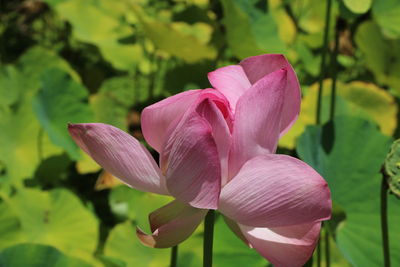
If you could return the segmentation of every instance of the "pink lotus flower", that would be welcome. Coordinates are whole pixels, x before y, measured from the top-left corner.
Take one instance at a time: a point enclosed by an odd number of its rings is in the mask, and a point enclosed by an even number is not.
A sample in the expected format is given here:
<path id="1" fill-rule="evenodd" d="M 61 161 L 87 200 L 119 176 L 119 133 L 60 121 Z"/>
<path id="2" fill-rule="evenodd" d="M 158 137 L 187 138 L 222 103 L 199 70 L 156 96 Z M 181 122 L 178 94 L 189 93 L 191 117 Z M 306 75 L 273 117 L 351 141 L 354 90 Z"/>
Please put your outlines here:
<path id="1" fill-rule="evenodd" d="M 142 242 L 148 246 L 161 248 L 173 246 L 187 239 L 201 222 L 209 209 L 219 209 L 231 229 L 243 240 L 276 266 L 302 266 L 312 254 L 318 240 L 321 222 L 330 218 L 331 212 L 330 192 L 324 179 L 307 164 L 293 157 L 275 154 L 279 137 L 285 133 L 297 119 L 301 100 L 299 84 L 294 70 L 282 55 L 263 55 L 245 59 L 238 65 L 223 67 L 208 74 L 209 81 L 215 89 L 193 90 L 178 94 L 145 108 L 142 114 L 142 128 L 145 139 L 160 155 L 160 168 L 156 163 L 146 148 L 130 135 L 112 126 L 103 124 L 69 124 L 69 130 L 76 143 L 105 169 L 132 187 L 144 191 L 173 196 L 175 200 L 149 215 L 152 234 L 146 234 L 138 228 L 137 233 Z"/>

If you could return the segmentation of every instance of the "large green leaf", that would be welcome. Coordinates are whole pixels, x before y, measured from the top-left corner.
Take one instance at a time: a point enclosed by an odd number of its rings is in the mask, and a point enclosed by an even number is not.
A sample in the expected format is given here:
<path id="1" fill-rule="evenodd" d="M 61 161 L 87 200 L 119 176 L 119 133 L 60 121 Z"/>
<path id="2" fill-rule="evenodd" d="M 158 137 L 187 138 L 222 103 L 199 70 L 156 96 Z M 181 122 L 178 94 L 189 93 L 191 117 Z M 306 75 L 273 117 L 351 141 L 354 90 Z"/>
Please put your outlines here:
<path id="1" fill-rule="evenodd" d="M 90 98 L 90 104 L 94 112 L 96 122 L 100 122 L 110 124 L 123 130 L 127 130 L 127 115 L 129 110 L 135 102 L 135 87 L 133 78 L 125 76 L 115 77 L 104 81 L 98 93 Z"/>
<path id="2" fill-rule="evenodd" d="M 156 249 L 147 247 L 141 244 L 136 236 L 135 227 L 130 221 L 126 221 L 126 222 L 118 225 L 111 231 L 104 247 L 104 255 L 124 261 L 127 267 L 132 267 L 141 266 L 145 267 L 168 266 L 169 262 L 169 249 Z"/>
<path id="3" fill-rule="evenodd" d="M 292 44 L 295 40 L 297 32 L 296 26 L 294 20 L 289 15 L 286 11 L 284 0 L 271 0 L 268 2 L 269 11 L 274 19 L 275 22 L 278 28 L 279 37 L 284 43 L 288 44 Z"/>
<path id="4" fill-rule="evenodd" d="M 148 215 L 149 213 L 171 201 L 172 198 L 138 191 L 125 186 L 120 186 L 112 189 L 110 196 L 110 205 L 113 212 L 121 217 L 128 218 L 135 221 L 135 224 L 138 225 L 147 232 L 151 232 L 148 225 Z M 113 229 L 106 244 L 105 251 L 105 255 L 110 257 L 122 259 L 130 266 L 134 266 L 142 260 L 142 264 L 148 262 L 150 266 L 156 266 L 155 264 L 163 259 L 167 258 L 168 253 L 162 252 L 158 249 L 149 249 L 145 247 L 138 241 L 134 232 L 134 227 L 131 222 L 126 222 Z M 266 261 L 253 250 L 249 248 L 238 238 L 231 231 L 225 224 L 222 218 L 219 218 L 216 223 L 214 252 L 215 266 L 221 267 L 229 266 L 236 262 L 250 263 L 251 266 L 263 266 Z M 185 266 L 201 267 L 202 249 L 202 234 L 203 228 L 200 226 L 190 238 L 179 245 L 179 262 Z M 123 244 L 129 244 L 126 248 L 122 248 Z M 134 248 L 139 251 L 133 252 Z"/>
<path id="5" fill-rule="evenodd" d="M 73 258 L 69 257 L 65 255 L 55 248 L 50 246 L 41 245 L 35 244 L 20 244 L 6 249 L 0 252 L 0 266 L 5 267 L 30 266 L 28 267 L 88 267 L 92 266 L 83 261 Z"/>
<path id="6" fill-rule="evenodd" d="M 105 255 L 109 257 L 120 259 L 126 263 L 128 267 L 132 266 L 168 266 L 170 251 L 169 249 L 155 249 L 146 247 L 139 242 L 136 236 L 134 226 L 129 220 L 127 222 L 117 225 L 111 232 L 105 246 Z M 248 247 L 238 238 L 234 234 L 226 225 L 222 218 L 218 218 L 215 225 L 214 248 L 213 256 L 215 267 L 228 267 L 233 265 L 244 266 L 265 266 L 267 261 L 254 250 Z M 202 266 L 202 258 L 203 228 L 199 227 L 193 234 L 193 235 L 179 245 L 178 250 L 178 266 L 197 267 Z"/>
<path id="7" fill-rule="evenodd" d="M 211 36 L 212 30 L 211 26 L 205 23 L 200 22 L 192 25 L 182 22 L 164 22 L 160 20 L 151 19 L 139 6 L 133 6 L 134 9 L 139 18 L 140 23 L 143 27 L 143 33 L 161 50 L 184 60 L 189 63 L 192 63 L 207 59 L 214 59 L 217 55 L 216 48 L 207 43 Z"/>
<path id="8" fill-rule="evenodd" d="M 40 47 L 33 47 L 21 56 L 15 66 L 7 69 L 5 74 L 0 75 L 0 86 L 7 86 L 6 90 L 18 92 L 18 97 L 5 100 L 2 102 L 10 106 L 4 109 L 0 118 L 0 161 L 4 166 L 10 181 L 14 184 L 20 183 L 22 179 L 31 177 L 40 161 L 52 155 L 60 154 L 62 150 L 51 143 L 47 134 L 42 129 L 36 117 L 32 107 L 32 99 L 40 87 L 40 77 L 48 68 L 59 68 L 69 73 L 75 81 L 79 81 L 79 77 L 66 61 L 61 58 L 55 53 Z"/>
<path id="9" fill-rule="evenodd" d="M 360 14 L 365 13 L 370 9 L 372 4 L 372 0 L 343 0 L 343 1 L 347 8 L 353 12 L 353 13 Z"/>
<path id="10" fill-rule="evenodd" d="M 0 161 L 4 164 L 8 176 L 13 184 L 19 184 L 22 179 L 32 177 L 36 167 L 42 159 L 52 155 L 59 154 L 63 151 L 52 145 L 48 137 L 41 128 L 32 109 L 32 103 L 30 97 L 24 97 L 17 110 L 8 112 L 2 115 L 0 122 Z"/>
<path id="11" fill-rule="evenodd" d="M 374 122 L 378 124 L 382 133 L 391 136 L 394 132 L 397 126 L 397 116 L 398 108 L 396 103 L 394 97 L 385 90 L 373 84 L 359 81 L 350 82 L 346 84 L 338 81 L 336 91 L 335 115 L 346 115 L 357 116 Z M 280 146 L 286 147 L 291 149 L 295 147 L 296 140 L 300 134 L 304 132 L 306 126 L 315 124 L 317 97 L 318 95 L 319 85 L 316 83 L 309 87 L 302 101 L 300 116 L 292 128 L 280 141 Z M 323 92 L 321 114 L 321 120 L 323 124 L 329 120 L 330 114 L 331 88 L 332 84 L 332 80 L 325 80 L 323 84 Z"/>
<path id="12" fill-rule="evenodd" d="M 332 220 L 330 222 L 332 227 L 336 227 L 336 240 L 339 248 L 347 259 L 355 266 L 383 266 L 382 243 L 380 221 L 380 186 L 382 177 L 380 171 L 392 139 L 383 135 L 372 123 L 359 118 L 343 116 L 336 117 L 333 123 L 328 123 L 324 127 L 312 126 L 308 127 L 303 135 L 298 139 L 297 151 L 300 157 L 317 170 L 328 182 L 335 208 Z M 400 216 L 398 215 L 399 203 L 394 201 L 393 197 L 389 198 L 389 223 L 391 240 L 398 240 L 400 236 Z M 400 243 L 391 241 L 392 260 L 394 265 L 400 265 Z"/>
<path id="13" fill-rule="evenodd" d="M 387 37 L 395 39 L 400 37 L 400 15 L 399 17 L 400 9 L 400 0 L 375 0 L 373 5 L 372 10 L 374 17 L 378 24 L 382 29 L 383 32 Z"/>
<path id="14" fill-rule="evenodd" d="M 93 261 L 92 256 L 97 246 L 98 234 L 98 223 L 93 214 L 86 209 L 75 195 L 65 190 L 55 190 L 47 192 L 31 189 L 21 189 L 8 202 L 10 206 L 18 217 L 22 226 L 22 240 L 26 242 L 50 245 L 69 255 L 89 261 Z"/>
<path id="15" fill-rule="evenodd" d="M 2 249 L 18 242 L 21 240 L 21 223 L 16 215 L 6 202 L 2 202 L 0 205 L 0 237 L 1 235 L 0 249 Z"/>
<path id="16" fill-rule="evenodd" d="M 300 1 L 294 0 L 288 0 L 289 3 L 294 16 L 300 28 L 310 34 L 322 33 L 324 29 L 325 25 L 325 18 L 327 1 L 313 0 L 304 0 Z M 331 18 L 331 22 L 333 22 L 336 15 L 337 14 L 336 1 L 331 1 L 333 2 Z M 330 24 L 332 27 L 333 23 Z"/>
<path id="17" fill-rule="evenodd" d="M 330 266 L 333 267 L 351 267 L 352 265 L 346 259 L 341 252 L 337 246 L 337 244 L 329 232 L 331 231 L 327 227 L 323 227 L 321 230 L 320 235 L 320 243 L 319 241 L 320 249 L 320 254 L 316 253 L 316 252 L 313 254 L 312 265 L 305 265 L 304 267 L 310 266 L 311 267 L 318 267 L 318 258 L 319 256 L 322 260 L 323 263 L 327 259 L 326 252 L 330 253 L 329 254 L 330 262 Z M 329 234 L 329 250 L 323 249 L 325 247 L 326 249 L 326 235 L 327 231 Z"/>
<path id="18" fill-rule="evenodd" d="M 0 67 L 0 92 L 1 96 L 0 103 L 0 108 L 4 108 L 11 105 L 21 102 L 25 96 L 30 97 L 40 88 L 40 77 L 45 70 L 49 68 L 59 68 L 67 72 L 72 76 L 74 80 L 79 81 L 80 79 L 77 73 L 70 67 L 68 63 L 52 51 L 38 46 L 34 46 L 29 49 L 20 57 L 15 65 L 5 65 Z"/>
<path id="19" fill-rule="evenodd" d="M 31 90 L 33 95 L 40 87 L 41 85 L 40 79 L 44 71 L 51 68 L 57 68 L 62 70 L 70 74 L 73 79 L 78 82 L 80 81 L 80 78 L 76 71 L 72 69 L 68 62 L 54 52 L 54 51 L 38 46 L 34 46 L 27 51 L 18 59 L 17 66 L 21 70 L 24 77 L 25 84 L 28 85 L 28 88 L 23 88 L 25 92 Z"/>
<path id="20" fill-rule="evenodd" d="M 232 232 L 226 224 L 220 215 L 215 225 L 214 250 L 213 255 L 215 259 L 215 266 L 219 267 L 240 266 L 255 266 L 253 267 L 262 266 L 266 266 L 267 262 L 264 258 L 257 253 L 254 249 L 250 249 L 247 245 Z"/>
<path id="21" fill-rule="evenodd" d="M 125 43 L 120 41 L 132 36 L 135 32 L 126 19 L 128 15 L 132 16 L 124 1 L 113 2 L 101 0 L 94 0 L 82 1 L 78 0 L 64 1 L 58 1 L 46 0 L 57 12 L 60 16 L 69 22 L 72 26 L 74 35 L 78 40 L 96 45 L 100 50 L 105 59 L 111 63 L 116 68 L 124 70 L 133 70 L 143 56 L 143 51 L 141 46 L 135 43 Z"/>
<path id="22" fill-rule="evenodd" d="M 224 19 L 223 22 L 226 27 L 227 33 L 227 41 L 234 55 L 239 58 L 243 58 L 264 53 L 281 53 L 285 51 L 285 44 L 280 40 L 277 26 L 271 14 L 267 13 L 266 10 L 262 10 L 256 7 L 251 1 L 239 0 L 232 1 L 228 0 L 223 0 Z"/>
<path id="23" fill-rule="evenodd" d="M 359 26 L 355 35 L 355 41 L 360 50 L 364 54 L 366 67 L 371 71 L 372 71 L 377 81 L 382 84 L 388 85 L 394 89 L 399 96 L 400 92 L 400 77 L 398 74 L 400 71 L 400 40 L 395 40 L 391 41 L 385 40 L 380 31 L 378 25 L 371 21 L 366 21 Z"/>
<path id="24" fill-rule="evenodd" d="M 128 218 L 135 221 L 144 231 L 150 232 L 150 229 L 148 221 L 148 215 L 155 210 L 165 205 L 174 199 L 170 197 L 151 193 L 143 192 L 133 189 L 124 185 L 122 185 L 112 189 L 111 193 L 109 197 L 109 201 L 111 209 L 114 213 L 122 218 Z"/>
<path id="25" fill-rule="evenodd" d="M 87 90 L 80 84 L 76 82 L 66 73 L 58 69 L 49 69 L 43 73 L 41 81 L 41 89 L 33 101 L 34 110 L 42 126 L 48 134 L 52 142 L 57 145 L 64 148 L 73 159 L 79 159 L 80 155 L 79 148 L 77 147 L 67 131 L 67 122 L 75 123 L 90 122 L 92 115 L 88 105 L 84 102 L 88 95 Z"/>
<path id="26" fill-rule="evenodd" d="M 6 109 L 17 101 L 20 94 L 23 89 L 23 78 L 20 72 L 13 66 L 0 66 L 0 96 L 1 94 L 0 103 L 0 109 Z"/>

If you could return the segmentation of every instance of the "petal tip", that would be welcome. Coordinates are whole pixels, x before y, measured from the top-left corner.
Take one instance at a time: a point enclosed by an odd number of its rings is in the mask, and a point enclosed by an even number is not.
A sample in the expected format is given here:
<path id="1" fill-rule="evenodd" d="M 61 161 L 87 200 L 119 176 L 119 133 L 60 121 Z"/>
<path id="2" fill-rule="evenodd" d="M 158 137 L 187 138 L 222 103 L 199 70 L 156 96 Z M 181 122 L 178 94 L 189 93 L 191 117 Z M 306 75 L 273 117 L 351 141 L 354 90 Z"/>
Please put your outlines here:
<path id="1" fill-rule="evenodd" d="M 68 130 L 71 133 L 76 133 L 74 134 L 80 133 L 85 131 L 90 127 L 87 127 L 91 124 L 83 123 L 70 123 L 70 122 L 67 124 Z"/>
<path id="2" fill-rule="evenodd" d="M 156 247 L 156 243 L 154 239 L 151 235 L 146 234 L 139 226 L 136 226 L 136 234 L 142 244 L 146 246 L 154 248 Z"/>
<path id="3" fill-rule="evenodd" d="M 82 125 L 80 124 L 68 123 L 67 126 L 68 131 L 70 134 L 70 135 L 74 137 L 80 134 L 83 129 Z"/>

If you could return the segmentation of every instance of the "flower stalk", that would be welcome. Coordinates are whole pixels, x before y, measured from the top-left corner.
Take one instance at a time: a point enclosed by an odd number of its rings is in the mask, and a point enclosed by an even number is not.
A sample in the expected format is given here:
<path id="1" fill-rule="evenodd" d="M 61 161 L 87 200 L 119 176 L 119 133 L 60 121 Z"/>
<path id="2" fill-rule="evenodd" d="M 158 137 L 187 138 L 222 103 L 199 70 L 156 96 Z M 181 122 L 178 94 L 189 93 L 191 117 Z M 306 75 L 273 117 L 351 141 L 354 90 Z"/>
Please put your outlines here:
<path id="1" fill-rule="evenodd" d="M 331 9 L 331 4 L 332 0 L 328 0 L 327 3 L 325 22 L 325 26 L 323 44 L 321 56 L 320 74 L 319 81 L 319 87 L 317 101 L 317 103 L 316 124 L 320 124 L 321 120 L 322 95 L 323 91 L 323 81 L 325 77 L 326 72 L 325 63 L 326 57 L 326 53 L 328 49 L 328 40 L 330 23 Z"/>
<path id="2" fill-rule="evenodd" d="M 382 178 L 381 189 L 381 225 L 383 248 L 384 263 L 384 267 L 389 267 L 391 266 L 390 259 L 389 240 L 388 223 L 387 206 L 387 202 L 388 186 L 385 175 L 384 174 Z"/>
<path id="3" fill-rule="evenodd" d="M 204 223 L 204 230 L 203 251 L 203 267 L 210 267 L 212 266 L 213 254 L 212 256 L 213 250 L 213 242 L 214 228 L 215 214 L 215 210 L 209 210 L 205 218 Z"/>
<path id="4" fill-rule="evenodd" d="M 336 99 L 336 92 L 337 72 L 337 58 L 339 50 L 339 39 L 341 24 L 342 23 L 340 18 L 337 18 L 336 24 L 335 35 L 334 51 L 331 55 L 331 62 L 332 80 L 330 108 L 330 120 L 333 120 L 335 111 Z"/>
<path id="5" fill-rule="evenodd" d="M 329 237 L 329 233 L 327 225 L 326 224 L 324 225 L 325 231 L 325 257 L 326 267 L 330 267 L 330 248 Z"/>
<path id="6" fill-rule="evenodd" d="M 171 249 L 170 266 L 171 267 L 177 267 L 178 250 L 178 245 L 174 246 Z"/>

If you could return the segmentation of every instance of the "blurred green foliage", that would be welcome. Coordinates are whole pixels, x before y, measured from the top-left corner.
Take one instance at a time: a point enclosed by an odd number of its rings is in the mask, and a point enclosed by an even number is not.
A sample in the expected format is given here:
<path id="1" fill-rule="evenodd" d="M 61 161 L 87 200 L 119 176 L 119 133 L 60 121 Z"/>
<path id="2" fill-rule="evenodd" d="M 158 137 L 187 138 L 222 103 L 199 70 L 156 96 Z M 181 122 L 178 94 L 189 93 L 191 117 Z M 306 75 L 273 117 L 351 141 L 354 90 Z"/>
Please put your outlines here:
<path id="1" fill-rule="evenodd" d="M 184 90 L 210 87 L 206 74 L 218 67 L 236 63 L 245 57 L 266 53 L 284 53 L 296 70 L 303 90 L 303 102 L 299 120 L 280 143 L 280 150 L 291 155 L 298 155 L 320 172 L 330 185 L 335 211 L 323 232 L 331 237 L 331 266 L 383 266 L 379 217 L 379 186 L 382 178 L 381 169 L 393 138 L 399 138 L 398 119 L 398 105 L 400 93 L 400 0 L 333 0 L 328 50 L 332 55 L 335 30 L 339 32 L 339 46 L 337 76 L 336 116 L 333 122 L 329 120 L 332 68 L 329 69 L 324 85 L 322 116 L 323 126 L 314 126 L 325 18 L 326 1 L 314 0 L 118 0 L 15 0 L 0 2 L 0 266 L 169 266 L 169 250 L 150 249 L 141 245 L 135 235 L 134 224 L 148 231 L 147 214 L 168 202 L 169 198 L 136 191 L 118 183 L 107 172 L 99 175 L 100 167 L 80 151 L 70 138 L 66 129 L 67 122 L 102 122 L 117 126 L 143 141 L 140 129 L 140 112 L 145 106 Z M 214 255 L 216 266 L 267 266 L 267 262 L 253 250 L 246 247 L 224 224 L 222 218 L 217 218 Z M 179 247 L 179 263 L 183 266 L 201 266 L 202 248 L 202 226 Z M 389 196 L 389 224 L 393 267 L 400 265 L 399 243 L 400 233 L 399 201 Z"/>

